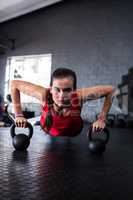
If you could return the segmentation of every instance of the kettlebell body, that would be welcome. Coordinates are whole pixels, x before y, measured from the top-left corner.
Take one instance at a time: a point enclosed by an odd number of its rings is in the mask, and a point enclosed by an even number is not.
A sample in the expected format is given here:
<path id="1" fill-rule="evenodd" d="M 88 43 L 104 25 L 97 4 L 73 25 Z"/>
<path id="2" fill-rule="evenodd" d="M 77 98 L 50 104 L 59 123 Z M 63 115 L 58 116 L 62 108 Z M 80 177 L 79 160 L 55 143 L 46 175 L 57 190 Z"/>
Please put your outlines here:
<path id="1" fill-rule="evenodd" d="M 108 142 L 109 138 L 109 130 L 106 128 L 103 129 L 104 134 L 106 134 L 106 138 L 105 139 L 99 138 L 93 138 L 93 134 L 99 134 L 97 133 L 92 133 L 92 125 L 89 129 L 88 135 L 87 136 L 89 140 L 89 144 L 88 147 L 91 153 L 96 154 L 102 154 L 106 149 L 106 143 Z M 103 133 L 98 133 L 101 134 Z"/>
<path id="2" fill-rule="evenodd" d="M 14 123 L 11 127 L 10 132 L 12 139 L 12 143 L 15 149 L 18 150 L 23 151 L 27 149 L 30 144 L 30 140 L 33 134 L 33 129 L 32 125 L 28 122 L 27 123 L 27 127 L 29 130 L 29 131 L 28 135 L 24 134 L 25 133 L 16 134 L 15 131 L 16 126 Z"/>
<path id="3" fill-rule="evenodd" d="M 105 147 L 105 142 L 100 139 L 92 139 L 94 140 L 89 142 L 89 146 L 88 146 L 90 151 L 92 152 L 90 153 L 99 153 L 100 154 L 104 152 L 106 148 Z"/>
<path id="4" fill-rule="evenodd" d="M 26 150 L 28 147 L 30 143 L 30 140 L 28 136 L 24 134 L 19 134 L 14 137 L 12 143 L 13 141 L 13 145 L 16 150 Z"/>

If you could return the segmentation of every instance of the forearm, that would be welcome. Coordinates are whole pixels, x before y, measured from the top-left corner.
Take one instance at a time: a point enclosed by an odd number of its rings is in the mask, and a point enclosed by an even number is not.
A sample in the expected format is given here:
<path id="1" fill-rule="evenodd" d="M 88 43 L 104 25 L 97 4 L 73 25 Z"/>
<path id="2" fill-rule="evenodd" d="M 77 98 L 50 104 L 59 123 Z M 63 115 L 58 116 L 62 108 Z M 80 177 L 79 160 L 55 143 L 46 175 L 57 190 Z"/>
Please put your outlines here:
<path id="1" fill-rule="evenodd" d="M 14 84 L 12 82 L 11 87 L 11 94 L 13 106 L 14 112 L 16 114 L 20 113 L 19 114 L 23 113 L 22 112 L 21 102 L 20 95 L 20 91 L 16 88 Z"/>
<path id="2" fill-rule="evenodd" d="M 113 92 L 105 97 L 105 98 L 101 112 L 98 117 L 99 118 L 103 120 L 106 120 L 107 115 L 112 105 L 113 100 L 115 92 L 114 94 L 114 91 L 111 91 Z"/>

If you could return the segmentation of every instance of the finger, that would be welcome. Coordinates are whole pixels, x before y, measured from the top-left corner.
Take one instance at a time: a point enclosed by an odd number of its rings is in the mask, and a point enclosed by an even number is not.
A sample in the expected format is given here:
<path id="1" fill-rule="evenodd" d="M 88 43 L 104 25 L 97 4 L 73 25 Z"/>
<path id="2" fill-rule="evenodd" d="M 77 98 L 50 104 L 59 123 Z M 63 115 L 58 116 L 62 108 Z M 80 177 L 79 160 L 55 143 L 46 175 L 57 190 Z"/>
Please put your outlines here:
<path id="1" fill-rule="evenodd" d="M 97 125 L 94 130 L 95 130 L 95 134 L 98 134 L 99 129 L 98 129 Z"/>
<path id="2" fill-rule="evenodd" d="M 22 128 L 25 128 L 25 122 L 22 122 Z"/>
<path id="3" fill-rule="evenodd" d="M 24 121 L 21 122 L 21 127 L 24 128 Z"/>
<path id="4" fill-rule="evenodd" d="M 95 131 L 95 125 L 93 123 L 92 130 L 93 134 Z"/>
<path id="5" fill-rule="evenodd" d="M 95 125 L 94 129 L 96 134 L 98 133 L 99 129 L 98 125 Z"/>
<path id="6" fill-rule="evenodd" d="M 19 123 L 20 122 L 16 121 L 16 126 L 19 127 Z"/>
<path id="7" fill-rule="evenodd" d="M 22 127 L 22 123 L 19 121 L 15 124 L 17 124 L 17 127 Z"/>
<path id="8" fill-rule="evenodd" d="M 101 127 L 99 127 L 98 130 L 100 132 L 104 129 Z"/>
<path id="9" fill-rule="evenodd" d="M 26 120 L 22 121 L 22 127 L 25 128 L 25 121 Z"/>
<path id="10" fill-rule="evenodd" d="M 23 125 L 21 120 L 19 123 L 21 128 Z"/>
<path id="11" fill-rule="evenodd" d="M 95 127 L 96 132 L 100 131 L 99 130 L 99 128 L 97 127 Z"/>
<path id="12" fill-rule="evenodd" d="M 103 128 L 100 128 L 99 134 L 100 133 L 104 132 L 103 131 Z"/>
<path id="13" fill-rule="evenodd" d="M 95 128 L 96 134 L 99 130 L 99 126 L 97 124 Z"/>
<path id="14" fill-rule="evenodd" d="M 102 130 L 101 129 L 100 127 L 96 127 L 95 130 L 96 130 L 95 133 L 98 134 L 100 134 L 98 133 Z"/>
<path id="15" fill-rule="evenodd" d="M 24 124 L 24 128 L 28 127 L 27 126 L 27 122 L 25 120 Z"/>
<path id="16" fill-rule="evenodd" d="M 15 122 L 16 127 L 18 127 L 18 122 Z"/>
<path id="17" fill-rule="evenodd" d="M 22 127 L 22 122 L 20 120 L 18 123 L 19 128 L 20 127 Z"/>

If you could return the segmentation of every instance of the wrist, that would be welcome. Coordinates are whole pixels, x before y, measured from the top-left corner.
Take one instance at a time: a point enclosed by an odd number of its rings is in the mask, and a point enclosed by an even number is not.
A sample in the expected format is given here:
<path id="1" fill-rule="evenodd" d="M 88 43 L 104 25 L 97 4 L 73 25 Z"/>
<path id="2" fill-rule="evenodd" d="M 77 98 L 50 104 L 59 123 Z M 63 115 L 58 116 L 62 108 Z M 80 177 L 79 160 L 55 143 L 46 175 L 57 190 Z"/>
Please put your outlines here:
<path id="1" fill-rule="evenodd" d="M 101 114 L 98 116 L 98 120 L 104 121 L 105 122 L 106 121 L 106 117 L 105 114 Z"/>
<path id="2" fill-rule="evenodd" d="M 18 117 L 24 117 L 23 113 L 15 113 L 15 118 Z"/>

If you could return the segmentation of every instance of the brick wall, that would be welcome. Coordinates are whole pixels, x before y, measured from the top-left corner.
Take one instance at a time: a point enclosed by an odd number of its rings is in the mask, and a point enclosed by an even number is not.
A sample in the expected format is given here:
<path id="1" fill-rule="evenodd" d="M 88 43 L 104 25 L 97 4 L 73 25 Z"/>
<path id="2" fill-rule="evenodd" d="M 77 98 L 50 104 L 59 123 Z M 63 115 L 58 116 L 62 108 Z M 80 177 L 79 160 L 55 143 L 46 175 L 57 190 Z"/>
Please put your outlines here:
<path id="1" fill-rule="evenodd" d="M 133 15 L 133 5 L 132 1 L 123 1 L 119 0 L 105 1 L 72 0 L 63 2 L 39 11 L 10 21 L 0 25 L 0 29 L 2 34 L 16 39 L 16 48 L 14 51 L 10 51 L 3 57 L 1 57 L 1 62 L 6 59 L 7 56 L 48 53 L 52 53 L 53 57 L 52 62 L 52 71 L 58 67 L 69 67 L 76 71 L 78 79 L 78 87 L 86 87 L 99 84 L 110 84 L 116 86 L 121 80 L 121 76 L 127 73 L 130 66 L 133 66 L 133 27 L 132 23 Z M 1 82 L 1 89 L 3 89 L 4 78 L 3 74 L 0 74 Z M 96 108 L 92 107 L 95 110 L 100 110 L 101 106 L 100 103 L 96 104 Z M 92 116 L 93 111 L 88 110 L 87 113 Z M 5 65 L 0 65 L 1 69 L 5 68 Z"/>

